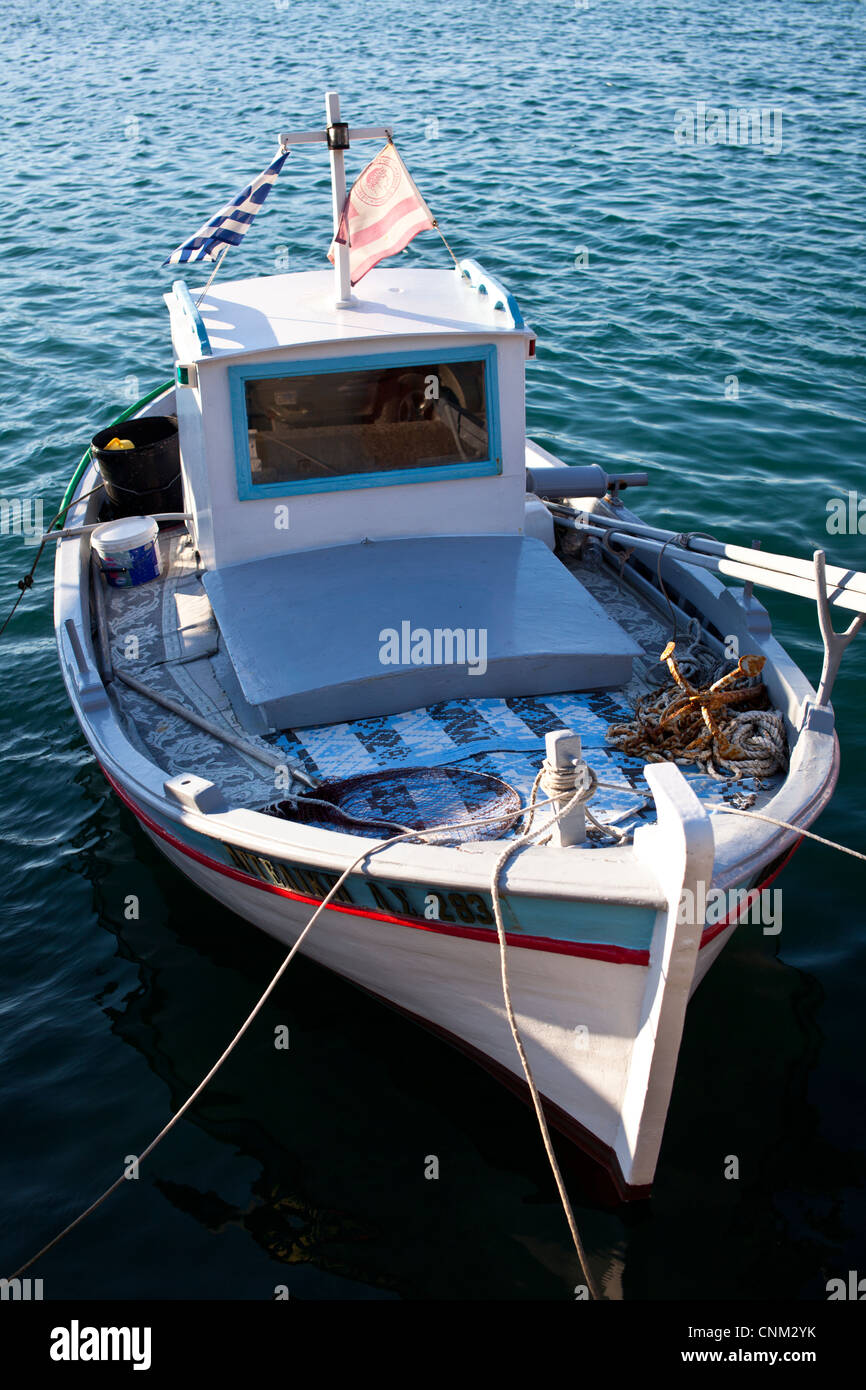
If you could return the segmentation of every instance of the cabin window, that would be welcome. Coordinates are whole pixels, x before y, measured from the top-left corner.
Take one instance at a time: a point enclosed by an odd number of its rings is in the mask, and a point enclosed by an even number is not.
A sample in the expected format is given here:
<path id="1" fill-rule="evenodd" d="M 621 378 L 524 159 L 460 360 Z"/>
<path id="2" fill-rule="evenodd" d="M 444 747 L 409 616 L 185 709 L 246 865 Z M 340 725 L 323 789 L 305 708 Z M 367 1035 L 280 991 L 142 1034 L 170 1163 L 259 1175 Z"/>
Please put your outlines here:
<path id="1" fill-rule="evenodd" d="M 471 476 L 500 472 L 499 450 L 495 437 L 495 348 L 480 348 L 455 355 L 439 353 L 371 359 L 295 363 L 230 369 L 240 494 L 241 498 Z"/>

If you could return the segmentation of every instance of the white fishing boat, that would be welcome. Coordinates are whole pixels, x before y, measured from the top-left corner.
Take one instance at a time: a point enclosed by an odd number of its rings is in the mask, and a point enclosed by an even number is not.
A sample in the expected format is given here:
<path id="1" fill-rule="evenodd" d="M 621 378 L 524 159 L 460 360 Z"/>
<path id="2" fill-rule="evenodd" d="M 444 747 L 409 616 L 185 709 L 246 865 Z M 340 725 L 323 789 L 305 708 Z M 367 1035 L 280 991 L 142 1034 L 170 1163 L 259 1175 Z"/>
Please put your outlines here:
<path id="1" fill-rule="evenodd" d="M 167 295 L 175 379 L 112 427 L 75 474 L 57 545 L 55 619 L 60 665 L 75 715 L 112 788 L 165 856 L 206 893 L 288 946 L 295 942 L 318 904 L 333 894 L 303 942 L 304 953 L 437 1032 L 524 1093 L 528 1085 L 503 996 L 504 965 L 517 1028 L 548 1120 L 597 1160 L 624 1199 L 647 1194 L 654 1177 L 689 997 L 744 917 L 755 931 L 778 930 L 764 890 L 832 795 L 840 762 L 830 694 L 846 635 L 832 633 L 833 609 L 866 613 L 866 578 L 824 565 L 648 528 L 622 499 L 646 478 L 565 465 L 525 436 L 524 374 L 536 342 L 511 292 L 471 258 L 450 268 L 352 267 L 426 222 L 386 128 L 349 130 L 331 93 L 325 130 L 281 136 L 279 161 L 299 142 L 328 148 L 333 178 L 334 269 L 211 282 L 194 297 L 182 280 Z M 827 654 L 818 692 L 775 639 L 755 586 L 802 594 L 817 603 Z M 146 473 L 148 433 L 171 442 L 176 418 L 181 493 Z M 344 150 L 364 139 L 387 143 L 345 198 Z M 122 467 L 136 462 L 146 470 L 123 494 Z"/>

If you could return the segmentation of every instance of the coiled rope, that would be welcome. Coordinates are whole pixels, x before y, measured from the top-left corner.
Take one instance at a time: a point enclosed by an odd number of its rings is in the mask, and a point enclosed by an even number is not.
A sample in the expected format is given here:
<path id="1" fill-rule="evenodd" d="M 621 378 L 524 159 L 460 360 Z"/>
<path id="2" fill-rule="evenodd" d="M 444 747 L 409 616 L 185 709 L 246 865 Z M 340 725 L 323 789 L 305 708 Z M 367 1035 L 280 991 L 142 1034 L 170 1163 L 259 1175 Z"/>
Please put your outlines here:
<path id="1" fill-rule="evenodd" d="M 566 805 L 560 808 L 559 813 L 554 819 L 561 819 L 568 810 L 578 805 L 583 805 L 586 817 L 597 832 L 610 836 L 618 842 L 622 842 L 629 838 L 632 832 L 618 828 L 614 824 L 598 820 L 589 807 L 588 802 L 600 785 L 622 792 L 622 787 L 614 784 L 600 782 L 596 774 L 588 764 L 583 762 L 573 762 L 567 768 L 557 768 L 545 758 L 533 788 L 533 798 L 537 787 L 541 785 L 551 793 L 551 800 L 555 802 L 571 792 L 572 798 Z M 551 832 L 554 824 L 551 820 L 544 828 Z M 531 823 L 531 817 L 524 835 L 528 833 Z M 534 804 L 531 797 L 530 808 Z M 579 784 L 578 777 L 583 778 Z"/>
<path id="2" fill-rule="evenodd" d="M 710 684 L 696 687 L 683 673 L 682 664 L 674 655 L 675 641 L 668 643 L 658 660 L 667 664 L 673 680 L 667 687 L 638 697 L 632 719 L 609 726 L 607 739 L 625 753 L 651 762 L 666 761 L 697 764 L 705 773 L 717 779 L 752 777 L 763 780 L 785 770 L 789 761 L 784 717 L 780 711 L 769 707 L 768 693 L 759 676 L 766 659 L 752 654 L 741 657 L 735 668 L 719 676 Z M 691 657 L 694 643 L 688 644 Z"/>

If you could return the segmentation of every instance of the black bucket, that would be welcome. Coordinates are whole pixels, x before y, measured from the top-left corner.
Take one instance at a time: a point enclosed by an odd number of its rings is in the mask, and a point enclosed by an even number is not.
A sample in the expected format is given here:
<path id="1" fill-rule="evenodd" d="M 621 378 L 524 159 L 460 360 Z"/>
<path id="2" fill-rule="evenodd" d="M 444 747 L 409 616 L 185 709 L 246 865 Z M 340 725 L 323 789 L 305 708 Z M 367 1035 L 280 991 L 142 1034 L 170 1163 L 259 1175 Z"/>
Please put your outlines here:
<path id="1" fill-rule="evenodd" d="M 92 453 L 105 486 L 114 518 L 168 512 L 183 512 L 183 504 L 177 420 L 175 416 L 154 416 L 128 420 L 100 431 L 92 440 Z M 115 437 L 132 442 L 133 449 L 106 449 L 106 445 Z"/>

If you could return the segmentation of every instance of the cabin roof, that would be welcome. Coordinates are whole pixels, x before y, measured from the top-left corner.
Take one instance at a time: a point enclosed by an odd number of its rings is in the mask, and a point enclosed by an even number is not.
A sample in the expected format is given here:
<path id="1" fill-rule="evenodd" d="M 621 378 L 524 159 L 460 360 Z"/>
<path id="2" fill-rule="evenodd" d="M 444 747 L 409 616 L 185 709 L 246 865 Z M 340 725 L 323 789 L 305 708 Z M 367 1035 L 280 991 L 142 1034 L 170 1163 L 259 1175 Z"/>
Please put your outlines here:
<path id="1" fill-rule="evenodd" d="M 519 535 L 418 536 L 304 550 L 222 567 L 204 574 L 203 582 L 245 700 L 274 728 L 302 727 L 401 712 L 456 698 L 506 697 L 619 686 L 630 680 L 633 658 L 643 650 L 562 565 L 542 540 Z M 439 644 L 439 654 L 419 664 L 408 648 L 419 635 Z M 456 631 L 481 654 L 478 664 L 453 654 Z M 292 602 L 264 606 L 262 594 L 292 594 Z M 386 633 L 402 648 L 383 656 Z M 442 626 L 459 613 L 461 628 Z M 235 708 L 244 723 L 244 708 Z"/>
<path id="2" fill-rule="evenodd" d="M 318 344 L 382 340 L 409 335 L 416 338 L 454 333 L 527 335 L 527 330 L 515 300 L 498 281 L 484 273 L 474 261 L 461 262 L 461 271 L 444 269 L 384 268 L 371 271 L 356 290 L 358 305 L 337 310 L 334 303 L 334 275 L 330 269 L 215 283 L 196 310 L 183 283 L 165 298 L 170 307 L 180 310 L 194 336 L 190 346 L 198 346 L 193 359 L 202 360 Z"/>

